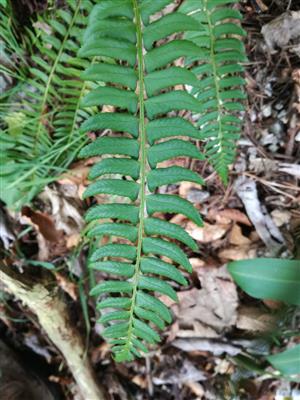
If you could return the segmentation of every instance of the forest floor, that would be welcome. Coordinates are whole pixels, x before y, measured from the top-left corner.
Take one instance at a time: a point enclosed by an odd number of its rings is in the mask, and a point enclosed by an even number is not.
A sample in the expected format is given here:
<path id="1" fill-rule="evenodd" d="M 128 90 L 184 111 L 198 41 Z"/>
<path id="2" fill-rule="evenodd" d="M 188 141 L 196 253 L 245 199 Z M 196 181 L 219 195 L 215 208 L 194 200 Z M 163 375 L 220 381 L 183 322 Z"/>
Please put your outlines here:
<path id="1" fill-rule="evenodd" d="M 82 194 L 88 183 L 87 178 L 88 166 L 94 161 L 74 163 L 65 175 L 49 186 L 36 199 L 32 208 L 26 207 L 19 213 L 10 213 L 7 231 L 1 236 L 4 242 L 17 235 L 18 241 L 9 257 L 16 258 L 20 250 L 26 257 L 39 261 L 39 268 L 55 266 L 56 282 L 64 291 L 77 325 L 87 339 L 86 346 L 98 377 L 106 389 L 110 399 L 163 400 L 223 399 L 280 400 L 281 393 L 289 393 L 297 384 L 274 378 L 263 360 L 266 355 L 290 342 L 288 332 L 299 328 L 300 310 L 271 301 L 258 301 L 240 292 L 226 271 L 226 262 L 256 257 L 287 256 L 300 252 L 298 235 L 300 223 L 300 1 L 258 1 L 241 2 L 241 10 L 244 16 L 243 26 L 248 33 L 246 47 L 249 61 L 246 65 L 248 102 L 243 133 L 239 143 L 237 160 L 231 171 L 229 184 L 226 189 L 207 163 L 198 161 L 192 166 L 205 178 L 206 187 L 185 183 L 164 188 L 169 193 L 178 193 L 194 203 L 204 217 L 205 225 L 201 229 L 180 216 L 174 217 L 173 222 L 183 225 L 200 246 L 197 253 L 187 251 L 194 270 L 188 286 L 179 292 L 179 304 L 168 302 L 174 314 L 174 322 L 164 333 L 162 343 L 144 359 L 124 364 L 113 363 L 107 344 L 101 338 L 101 326 L 97 324 L 94 300 L 86 297 L 90 277 L 85 267 L 87 249 L 81 235 L 84 213 L 89 204 L 82 200 Z M 61 356 L 40 329 L 33 316 L 20 302 L 16 301 L 5 291 L 0 292 L 0 337 L 22 356 L 24 364 L 38 364 L 43 376 L 59 388 L 57 398 L 76 399 L 76 388 Z M 176 163 L 188 165 L 189 159 L 179 159 Z M 106 275 L 98 273 L 96 279 L 102 279 Z"/>

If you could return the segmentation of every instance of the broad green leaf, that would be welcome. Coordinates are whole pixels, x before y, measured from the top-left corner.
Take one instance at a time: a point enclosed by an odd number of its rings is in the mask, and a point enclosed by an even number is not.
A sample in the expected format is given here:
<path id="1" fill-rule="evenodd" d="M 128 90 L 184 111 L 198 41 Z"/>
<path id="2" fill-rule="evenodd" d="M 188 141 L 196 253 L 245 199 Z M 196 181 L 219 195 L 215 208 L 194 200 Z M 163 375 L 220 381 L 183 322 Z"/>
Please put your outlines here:
<path id="1" fill-rule="evenodd" d="M 178 269 L 169 263 L 163 261 L 159 259 L 152 257 L 146 257 L 141 259 L 141 271 L 146 274 L 150 273 L 163 276 L 175 281 L 176 282 L 185 286 L 187 285 L 187 281 L 186 280 Z"/>
<path id="2" fill-rule="evenodd" d="M 142 247 L 145 254 L 151 254 L 163 256 L 167 257 L 171 259 L 177 263 L 183 266 L 188 272 L 192 272 L 192 267 L 185 253 L 175 244 L 159 238 L 144 238 Z"/>
<path id="3" fill-rule="evenodd" d="M 120 174 L 125 176 L 129 176 L 136 180 L 138 179 L 140 171 L 140 166 L 138 161 L 130 159 L 122 158 L 106 158 L 95 164 L 91 169 L 89 175 L 89 179 L 93 180 L 94 179 L 106 174 Z"/>
<path id="4" fill-rule="evenodd" d="M 300 345 L 298 344 L 294 346 L 294 347 L 277 354 L 273 355 L 267 357 L 267 360 L 271 363 L 273 367 L 279 371 L 284 375 L 288 376 L 293 375 L 300 375 Z"/>
<path id="5" fill-rule="evenodd" d="M 104 245 L 97 249 L 93 252 L 90 258 L 90 261 L 96 261 L 102 258 L 107 257 L 118 257 L 125 258 L 130 260 L 134 260 L 136 257 L 136 248 L 133 246 L 125 244 L 117 244 L 113 243 L 113 244 L 109 243 L 109 244 Z"/>
<path id="6" fill-rule="evenodd" d="M 179 139 L 171 139 L 171 140 L 164 142 L 156 144 L 149 148 L 148 153 L 148 161 L 151 167 L 151 168 L 155 168 L 158 163 L 172 158 L 184 156 L 193 158 L 201 160 L 204 158 L 197 147 L 190 142 Z"/>
<path id="7" fill-rule="evenodd" d="M 248 294 L 256 298 L 265 299 L 271 299 L 285 302 L 289 304 L 300 305 L 300 260 L 292 260 L 260 258 L 262 259 L 243 260 L 230 263 L 228 266 L 229 271 L 236 283 Z"/>
<path id="8" fill-rule="evenodd" d="M 100 137 L 91 143 L 87 145 L 80 151 L 79 156 L 81 158 L 85 158 L 107 154 L 113 154 L 124 155 L 132 157 L 137 159 L 139 155 L 139 146 L 138 142 L 134 139 L 127 138 L 123 137 Z"/>
<path id="9" fill-rule="evenodd" d="M 186 217 L 190 219 L 198 225 L 202 227 L 203 223 L 199 213 L 193 205 L 188 201 L 180 197 L 175 195 L 161 194 L 153 194 L 147 196 L 146 204 L 149 215 L 159 212 L 181 214 L 185 215 Z"/>
<path id="10" fill-rule="evenodd" d="M 103 204 L 94 206 L 88 210 L 85 216 L 86 223 L 97 219 L 106 218 L 110 218 L 128 221 L 134 223 L 138 223 L 139 219 L 139 209 L 135 205 L 129 204 Z"/>
<path id="11" fill-rule="evenodd" d="M 116 195 L 120 196 L 127 197 L 133 201 L 137 199 L 139 192 L 140 188 L 138 184 L 134 182 L 130 181 L 126 181 L 121 179 L 103 179 L 97 181 L 93 183 L 87 188 L 83 194 L 83 199 L 100 194 L 105 194 Z"/>
<path id="12" fill-rule="evenodd" d="M 110 129 L 114 131 L 123 132 L 127 132 L 131 134 L 135 137 L 139 136 L 138 135 L 138 119 L 130 114 L 120 113 L 102 113 L 91 117 L 82 124 L 80 130 L 81 133 L 85 133 L 89 131 L 95 131 L 99 130 Z M 126 138 L 106 138 L 111 140 L 116 139 L 121 139 L 130 140 Z M 114 146 L 118 146 L 117 142 Z M 113 154 L 120 154 L 115 152 Z M 99 138 L 102 139 L 107 139 L 105 138 Z"/>
<path id="13" fill-rule="evenodd" d="M 147 235 L 157 235 L 166 236 L 180 241 L 185 244 L 193 250 L 195 251 L 199 248 L 197 245 L 187 232 L 180 226 L 176 224 L 157 218 L 149 218 L 151 217 L 145 219 L 144 224 L 145 231 Z"/>
<path id="14" fill-rule="evenodd" d="M 92 229 L 88 231 L 87 236 L 88 237 L 94 237 L 106 235 L 119 237 L 123 237 L 131 241 L 131 242 L 135 242 L 137 238 L 137 233 L 138 231 L 136 227 L 128 224 L 122 223 L 103 223 L 96 226 Z"/>
<path id="15" fill-rule="evenodd" d="M 152 192 L 159 186 L 167 185 L 184 181 L 194 182 L 203 185 L 204 181 L 197 173 L 188 169 L 178 166 L 173 166 L 171 167 L 154 169 L 149 172 L 147 181 L 149 189 Z"/>

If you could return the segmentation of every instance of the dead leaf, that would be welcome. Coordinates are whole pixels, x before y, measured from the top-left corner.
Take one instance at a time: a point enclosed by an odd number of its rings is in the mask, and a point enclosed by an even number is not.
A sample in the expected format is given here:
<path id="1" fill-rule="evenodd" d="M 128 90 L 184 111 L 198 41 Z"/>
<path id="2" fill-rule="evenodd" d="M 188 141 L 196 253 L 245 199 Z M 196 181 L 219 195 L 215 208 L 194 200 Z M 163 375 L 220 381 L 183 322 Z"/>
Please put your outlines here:
<path id="1" fill-rule="evenodd" d="M 281 247 L 284 243 L 284 239 L 281 233 L 274 223 L 272 219 L 268 213 L 265 207 L 261 204 L 259 200 L 255 181 L 251 179 L 244 176 L 242 176 L 237 179 L 235 186 L 237 193 L 244 205 L 248 216 L 251 221 L 255 227 L 257 232 L 262 240 L 268 248 L 275 249 Z"/>
<path id="2" fill-rule="evenodd" d="M 178 293 L 179 301 L 178 318 L 180 329 L 177 335 L 179 337 L 185 337 L 189 336 L 198 337 L 216 337 L 224 329 L 235 325 L 237 316 L 238 297 L 236 287 L 231 278 L 225 266 L 218 268 L 199 268 L 197 271 L 202 288 L 200 290 L 195 288 L 188 291 Z"/>
<path id="3" fill-rule="evenodd" d="M 189 361 L 185 359 L 180 369 L 175 368 L 173 369 L 164 369 L 160 375 L 152 378 L 155 385 L 174 384 L 184 384 L 188 382 L 194 382 L 203 381 L 207 379 L 206 374 L 197 368 Z"/>
<path id="4" fill-rule="evenodd" d="M 271 213 L 272 218 L 274 222 L 277 227 L 280 227 L 284 225 L 289 223 L 291 218 L 291 214 L 289 211 L 285 210 L 274 209 Z"/>
<path id="5" fill-rule="evenodd" d="M 64 292 L 68 293 L 71 298 L 75 301 L 76 301 L 78 297 L 77 294 L 77 285 L 69 280 L 64 275 L 57 272 L 55 272 L 55 276 L 58 284 L 63 290 Z"/>
<path id="6" fill-rule="evenodd" d="M 249 245 L 251 244 L 251 240 L 244 236 L 242 233 L 241 227 L 239 225 L 235 224 L 232 228 L 229 236 L 229 240 L 230 244 L 241 245 Z"/>
<path id="7" fill-rule="evenodd" d="M 239 308 L 238 312 L 238 316 L 236 325 L 238 329 L 249 331 L 253 331 L 266 332 L 270 331 L 275 328 L 276 318 L 269 313 L 263 312 L 260 308 L 244 306 Z"/>
<path id="8" fill-rule="evenodd" d="M 175 347 L 187 352 L 198 351 L 206 351 L 211 353 L 217 356 L 219 356 L 225 353 L 234 356 L 238 354 L 242 351 L 242 348 L 233 344 L 223 341 L 191 338 L 192 339 L 177 339 L 171 344 Z"/>
<path id="9" fill-rule="evenodd" d="M 210 243 L 217 240 L 222 238 L 228 230 L 228 226 L 226 225 L 217 225 L 219 224 L 212 225 L 206 222 L 205 222 L 203 227 L 199 227 L 194 223 L 189 221 L 187 224 L 186 229 L 193 239 L 202 243 Z"/>
<path id="10" fill-rule="evenodd" d="M 267 24 L 263 26 L 261 31 L 264 37 L 266 43 L 271 53 L 276 53 L 276 47 L 284 48 L 286 46 L 293 40 L 297 41 L 300 37 L 300 11 L 289 11 L 282 14 Z"/>
<path id="11" fill-rule="evenodd" d="M 52 218 L 48 214 L 32 210 L 29 206 L 24 206 L 21 211 L 23 217 L 27 217 L 29 221 L 28 222 L 29 224 L 34 225 L 43 236 L 47 240 L 51 242 L 57 242 L 61 240 L 63 236 L 63 232 L 57 229 L 54 223 Z"/>
<path id="12" fill-rule="evenodd" d="M 226 208 L 223 210 L 210 210 L 207 216 L 207 218 L 214 218 L 217 222 L 222 223 L 223 219 L 224 219 L 230 222 L 238 222 L 244 225 L 251 226 L 253 226 L 252 225 L 248 217 L 242 212 L 233 208 Z"/>
<path id="13" fill-rule="evenodd" d="M 226 249 L 222 250 L 218 252 L 218 257 L 223 260 L 233 260 L 235 261 L 239 260 L 255 258 L 256 256 L 256 249 L 252 249 L 247 244 L 246 246 L 242 246 L 236 247 L 237 246 L 232 246 Z"/>
<path id="14" fill-rule="evenodd" d="M 77 247 L 81 240 L 81 236 L 80 233 L 75 233 L 67 237 L 66 245 L 68 249 L 70 249 L 76 247 Z"/>

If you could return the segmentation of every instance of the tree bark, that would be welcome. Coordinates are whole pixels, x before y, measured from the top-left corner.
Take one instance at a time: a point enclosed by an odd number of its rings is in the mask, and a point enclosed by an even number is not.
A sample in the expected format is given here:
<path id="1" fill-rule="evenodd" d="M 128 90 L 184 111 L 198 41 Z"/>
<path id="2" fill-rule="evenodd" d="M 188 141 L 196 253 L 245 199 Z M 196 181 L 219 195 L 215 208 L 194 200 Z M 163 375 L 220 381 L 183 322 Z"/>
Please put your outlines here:
<path id="1" fill-rule="evenodd" d="M 15 272 L 13 268 L 1 264 L 0 273 L 0 280 L 15 297 L 23 302 L 37 317 L 41 326 L 55 346 L 60 350 L 78 386 L 80 392 L 84 400 L 105 400 L 103 388 L 98 384 L 95 377 L 89 360 L 85 355 L 83 341 L 77 329 L 71 321 L 70 314 L 61 292 L 57 285 L 53 285 L 53 275 L 47 272 L 43 273 L 45 276 L 38 278 L 27 273 L 22 273 Z"/>

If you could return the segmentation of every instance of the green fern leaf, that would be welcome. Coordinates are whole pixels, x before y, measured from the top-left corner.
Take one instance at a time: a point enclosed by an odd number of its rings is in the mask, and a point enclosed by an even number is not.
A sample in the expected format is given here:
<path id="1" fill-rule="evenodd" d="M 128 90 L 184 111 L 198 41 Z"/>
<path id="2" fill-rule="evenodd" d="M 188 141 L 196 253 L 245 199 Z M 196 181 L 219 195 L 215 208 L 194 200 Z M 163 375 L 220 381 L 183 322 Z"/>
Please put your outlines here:
<path id="1" fill-rule="evenodd" d="M 187 33 L 186 38 L 199 46 L 202 51 L 207 51 L 209 55 L 206 59 L 199 53 L 202 64 L 192 69 L 199 79 L 199 85 L 193 85 L 192 93 L 200 102 L 200 118 L 198 122 L 202 139 L 206 141 L 206 154 L 209 160 L 219 174 L 225 184 L 228 179 L 228 166 L 234 162 L 236 143 L 240 133 L 240 122 L 235 120 L 228 120 L 227 117 L 245 110 L 241 101 L 246 98 L 242 88 L 246 82 L 238 75 L 244 71 L 240 64 L 246 61 L 244 45 L 240 39 L 246 32 L 240 27 L 239 21 L 243 18 L 238 10 L 225 6 L 239 1 L 237 0 L 219 0 L 212 2 L 205 0 L 197 2 L 188 0 L 181 6 L 180 11 L 187 14 L 191 14 L 196 21 L 201 22 L 203 28 L 199 34 Z M 189 59 L 187 63 L 195 60 Z M 232 134 L 233 130 L 237 134 Z"/>
<path id="2" fill-rule="evenodd" d="M 173 88 L 178 85 L 198 86 L 197 72 L 185 68 L 173 67 L 168 68 L 167 64 L 183 56 L 198 58 L 201 51 L 206 58 L 208 51 L 202 51 L 198 45 L 188 40 L 176 39 L 159 47 L 159 41 L 171 35 L 192 30 L 196 32 L 202 29 L 201 23 L 189 16 L 176 12 L 158 18 L 152 23 L 152 14 L 163 9 L 172 0 L 102 0 L 92 11 L 84 38 L 84 44 L 79 53 L 82 57 L 96 57 L 96 61 L 82 74 L 82 78 L 92 82 L 93 86 L 82 102 L 85 107 L 113 106 L 117 110 L 100 113 L 87 119 L 80 128 L 81 133 L 92 132 L 99 137 L 80 150 L 80 157 L 101 157 L 90 171 L 89 178 L 93 181 L 84 194 L 85 198 L 98 195 L 117 196 L 117 203 L 95 205 L 86 213 L 86 221 L 92 223 L 87 235 L 92 238 L 106 236 L 127 239 L 130 243 L 111 243 L 96 247 L 89 259 L 89 268 L 110 274 L 113 279 L 97 284 L 91 291 L 92 295 L 100 296 L 98 310 L 106 309 L 99 321 L 105 325 L 103 335 L 111 343 L 115 361 L 130 361 L 148 351 L 146 344 L 154 345 L 161 339 L 154 328 L 163 329 L 171 320 L 171 314 L 165 304 L 155 297 L 155 293 L 164 294 L 177 301 L 176 288 L 178 284 L 187 285 L 187 281 L 180 269 L 190 272 L 192 267 L 185 253 L 173 240 L 179 241 L 196 251 L 197 245 L 184 229 L 177 225 L 151 216 L 157 213 L 181 213 L 198 224 L 203 224 L 199 213 L 190 202 L 175 195 L 147 194 L 147 190 L 154 192 L 158 187 L 186 181 L 205 183 L 196 173 L 180 167 L 156 168 L 157 163 L 179 156 L 191 157 L 200 160 L 204 159 L 197 146 L 186 139 L 200 139 L 199 131 L 192 123 L 174 114 L 186 110 L 201 113 L 201 105 L 195 94 Z M 236 96 L 240 93 L 230 93 L 232 86 L 228 83 L 228 96 Z M 102 297 L 116 292 L 117 297 Z M 107 221 L 96 224 L 103 219 Z M 168 282 L 173 281 L 174 287 Z"/>

